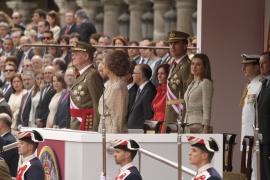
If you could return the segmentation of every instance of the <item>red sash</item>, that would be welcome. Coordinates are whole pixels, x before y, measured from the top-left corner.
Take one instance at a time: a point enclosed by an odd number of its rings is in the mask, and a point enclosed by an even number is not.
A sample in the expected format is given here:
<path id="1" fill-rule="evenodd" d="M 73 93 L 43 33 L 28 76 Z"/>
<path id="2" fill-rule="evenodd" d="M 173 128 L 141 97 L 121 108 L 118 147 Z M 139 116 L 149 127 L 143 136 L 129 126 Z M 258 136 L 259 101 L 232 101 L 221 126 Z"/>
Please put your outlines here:
<path id="1" fill-rule="evenodd" d="M 74 118 L 78 117 L 82 119 L 80 126 L 80 130 L 87 131 L 91 130 L 92 129 L 93 129 L 94 113 L 93 109 L 91 108 L 86 108 L 82 109 L 70 109 L 71 117 L 75 117 Z"/>

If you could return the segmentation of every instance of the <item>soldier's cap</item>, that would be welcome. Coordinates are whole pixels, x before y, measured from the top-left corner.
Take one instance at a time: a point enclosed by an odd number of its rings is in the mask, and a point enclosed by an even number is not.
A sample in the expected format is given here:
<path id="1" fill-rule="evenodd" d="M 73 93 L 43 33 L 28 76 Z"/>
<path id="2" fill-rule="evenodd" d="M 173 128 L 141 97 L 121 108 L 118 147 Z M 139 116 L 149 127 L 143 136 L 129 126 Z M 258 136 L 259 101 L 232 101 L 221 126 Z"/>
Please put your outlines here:
<path id="1" fill-rule="evenodd" d="M 131 139 L 132 140 L 117 140 L 113 141 L 113 145 L 114 149 L 120 149 L 128 151 L 137 151 L 140 147 L 140 146 L 136 141 Z"/>
<path id="2" fill-rule="evenodd" d="M 34 130 L 30 131 L 25 131 L 19 132 L 18 137 L 19 140 L 26 141 L 32 143 L 36 143 L 43 142 L 44 140 L 42 136 L 38 131 Z"/>
<path id="3" fill-rule="evenodd" d="M 76 46 L 72 48 L 72 51 L 78 51 L 87 52 L 89 54 L 93 54 L 96 50 L 96 48 L 95 48 L 90 44 L 83 42 L 80 41 L 76 43 Z"/>
<path id="4" fill-rule="evenodd" d="M 260 56 L 259 55 L 247 54 L 243 54 L 241 55 L 242 59 L 242 63 L 241 61 L 242 64 L 247 64 L 252 63 L 259 64 Z"/>
<path id="5" fill-rule="evenodd" d="M 176 31 L 172 31 L 168 33 L 168 43 L 179 42 L 177 41 L 186 40 L 189 38 L 189 34 L 185 33 L 186 32 Z"/>
<path id="6" fill-rule="evenodd" d="M 192 145 L 190 146 L 196 147 L 206 152 L 215 152 L 219 151 L 219 148 L 217 143 L 214 139 L 210 137 L 209 139 L 201 138 L 193 136 L 187 136 L 188 142 Z"/>

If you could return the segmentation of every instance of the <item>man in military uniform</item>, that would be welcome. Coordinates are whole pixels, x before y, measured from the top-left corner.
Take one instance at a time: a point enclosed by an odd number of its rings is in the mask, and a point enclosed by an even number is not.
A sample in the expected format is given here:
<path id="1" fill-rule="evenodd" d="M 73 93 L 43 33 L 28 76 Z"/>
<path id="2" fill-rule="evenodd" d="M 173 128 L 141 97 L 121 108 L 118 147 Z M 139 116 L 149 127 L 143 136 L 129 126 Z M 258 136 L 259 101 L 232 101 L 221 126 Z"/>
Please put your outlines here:
<path id="1" fill-rule="evenodd" d="M 45 175 L 43 167 L 39 159 L 36 157 L 35 152 L 38 146 L 39 142 L 43 142 L 43 138 L 40 133 L 34 130 L 30 131 L 26 131 L 18 133 L 19 144 L 18 149 L 19 147 L 19 153 L 22 157 L 22 161 L 20 166 L 19 166 L 17 175 L 16 179 L 19 180 L 24 180 L 22 179 L 29 180 L 44 180 Z"/>
<path id="2" fill-rule="evenodd" d="M 183 99 L 184 95 L 189 83 L 190 73 L 190 68 L 191 64 L 190 60 L 187 55 L 188 39 L 189 35 L 183 32 L 177 31 L 173 31 L 168 34 L 170 35 L 169 36 L 168 41 L 170 45 L 170 50 L 172 57 L 173 55 L 174 60 L 171 65 L 171 67 L 168 79 L 167 90 L 167 98 L 166 111 L 165 118 L 167 123 L 175 123 L 179 115 L 180 109 L 182 109 L 180 103 L 180 99 Z M 181 115 L 184 116 L 184 114 Z"/>
<path id="3" fill-rule="evenodd" d="M 137 153 L 137 152 L 140 147 L 139 145 L 136 141 L 132 140 L 119 140 L 114 142 L 114 147 L 115 151 L 114 152 L 115 163 L 121 166 L 119 174 L 115 177 L 115 180 L 142 180 L 142 178 L 137 168 L 134 166 L 132 162 Z"/>
<path id="4" fill-rule="evenodd" d="M 196 166 L 197 170 L 196 176 L 192 179 L 195 180 L 221 180 L 221 176 L 219 174 L 211 164 L 211 161 L 213 157 L 215 152 L 219 150 L 217 143 L 213 138 L 205 139 L 197 137 L 191 136 L 186 137 L 191 145 L 191 148 L 189 154 L 189 160 L 192 165 Z"/>
<path id="5" fill-rule="evenodd" d="M 98 129 L 99 122 L 98 103 L 103 91 L 103 81 L 97 70 L 93 67 L 93 54 L 96 49 L 89 44 L 82 42 L 78 42 L 72 50 L 72 60 L 73 64 L 78 70 L 80 75 L 75 81 L 71 89 L 71 100 L 70 104 L 71 122 L 71 129 L 78 129 L 88 131 L 97 131 Z"/>
<path id="6" fill-rule="evenodd" d="M 254 136 L 254 130 L 253 126 L 257 124 L 255 121 L 256 113 L 256 101 L 261 89 L 262 83 L 261 81 L 262 77 L 260 74 L 260 69 L 259 62 L 260 56 L 258 55 L 254 55 L 242 54 L 242 65 L 243 63 L 242 70 L 244 75 L 248 80 L 249 81 L 245 89 L 244 89 L 240 104 L 242 107 L 242 116 L 241 137 L 241 141 L 239 142 L 243 142 L 244 135 L 245 136 Z M 252 157 L 252 168 L 253 168 L 251 180 L 255 180 L 257 175 L 256 170 L 256 157 L 255 153 Z"/>

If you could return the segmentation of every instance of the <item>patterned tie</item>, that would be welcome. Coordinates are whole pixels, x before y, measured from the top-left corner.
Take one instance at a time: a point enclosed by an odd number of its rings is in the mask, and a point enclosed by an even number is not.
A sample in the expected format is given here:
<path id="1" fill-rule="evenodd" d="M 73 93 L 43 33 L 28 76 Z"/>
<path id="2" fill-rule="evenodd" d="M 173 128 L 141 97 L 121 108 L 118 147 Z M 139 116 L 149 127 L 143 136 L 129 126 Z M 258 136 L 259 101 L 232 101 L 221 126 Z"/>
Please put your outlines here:
<path id="1" fill-rule="evenodd" d="M 136 96 L 135 101 L 136 102 L 140 95 L 141 91 L 141 90 L 142 89 L 138 88 Z"/>
<path id="2" fill-rule="evenodd" d="M 66 26 L 64 33 L 64 35 L 67 35 L 70 29 L 70 26 Z"/>

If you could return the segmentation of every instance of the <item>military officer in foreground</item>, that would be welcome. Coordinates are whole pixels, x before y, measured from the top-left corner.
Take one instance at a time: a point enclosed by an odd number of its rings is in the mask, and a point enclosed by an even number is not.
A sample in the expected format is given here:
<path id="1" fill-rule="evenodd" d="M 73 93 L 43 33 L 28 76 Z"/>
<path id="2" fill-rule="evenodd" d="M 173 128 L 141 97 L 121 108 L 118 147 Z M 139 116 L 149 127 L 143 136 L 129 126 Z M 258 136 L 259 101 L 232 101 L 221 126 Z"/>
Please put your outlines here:
<path id="1" fill-rule="evenodd" d="M 188 86 L 189 82 L 191 67 L 190 69 L 191 63 L 191 62 L 187 55 L 188 39 L 189 35 L 183 32 L 177 31 L 173 31 L 169 33 L 168 41 L 170 45 L 170 52 L 174 59 L 174 60 L 171 65 L 170 71 L 167 84 L 167 98 L 165 118 L 167 123 L 175 123 L 179 115 L 180 109 L 179 99 L 183 99 L 184 94 Z M 182 117 L 184 117 L 184 114 L 182 114 Z"/>
<path id="2" fill-rule="evenodd" d="M 40 133 L 34 130 L 30 131 L 20 132 L 18 135 L 19 143 L 18 147 L 19 151 L 19 153 L 22 157 L 22 164 L 19 166 L 17 175 L 16 180 L 44 180 L 45 178 L 45 173 L 42 165 L 39 159 L 36 157 L 35 152 L 39 144 L 39 142 L 44 142 L 43 138 Z"/>
<path id="3" fill-rule="evenodd" d="M 211 165 L 211 161 L 213 157 L 215 152 L 219 150 L 217 142 L 212 138 L 206 139 L 192 136 L 188 136 L 187 138 L 189 143 L 191 144 L 191 148 L 189 154 L 189 161 L 191 165 L 193 165 L 197 168 L 197 172 L 195 177 L 191 180 L 221 180 L 221 177 L 214 167 Z"/>
<path id="4" fill-rule="evenodd" d="M 97 109 L 99 100 L 101 96 L 103 89 L 103 81 L 97 70 L 94 68 L 93 61 L 93 54 L 96 49 L 89 44 L 82 42 L 78 42 L 74 48 L 72 48 L 72 62 L 79 72 L 79 77 L 77 77 L 71 89 L 71 99 L 70 106 L 71 122 L 70 126 L 72 130 L 73 129 L 88 131 L 97 131 L 99 123 L 99 114 Z"/>

